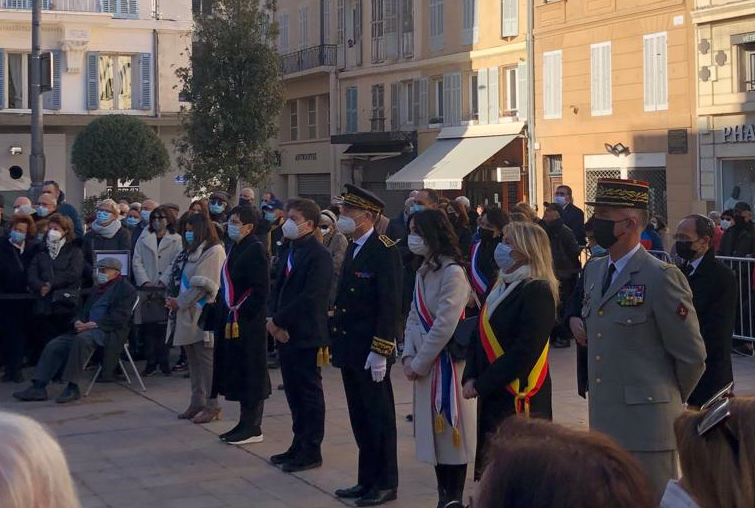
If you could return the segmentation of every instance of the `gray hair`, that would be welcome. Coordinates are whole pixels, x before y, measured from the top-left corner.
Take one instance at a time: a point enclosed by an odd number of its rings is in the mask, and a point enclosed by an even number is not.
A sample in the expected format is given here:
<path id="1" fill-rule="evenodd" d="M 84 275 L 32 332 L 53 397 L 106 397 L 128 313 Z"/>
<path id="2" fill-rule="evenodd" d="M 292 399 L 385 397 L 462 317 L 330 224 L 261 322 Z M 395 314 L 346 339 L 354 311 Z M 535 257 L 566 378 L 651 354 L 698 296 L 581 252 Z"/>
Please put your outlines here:
<path id="1" fill-rule="evenodd" d="M 29 417 L 7 412 L 0 412 L 0 505 L 4 508 L 80 508 L 81 505 L 76 494 L 65 456 L 59 444 L 42 425 Z"/>
<path id="2" fill-rule="evenodd" d="M 458 196 L 455 200 L 467 208 L 470 208 L 471 204 L 470 200 L 465 196 Z"/>

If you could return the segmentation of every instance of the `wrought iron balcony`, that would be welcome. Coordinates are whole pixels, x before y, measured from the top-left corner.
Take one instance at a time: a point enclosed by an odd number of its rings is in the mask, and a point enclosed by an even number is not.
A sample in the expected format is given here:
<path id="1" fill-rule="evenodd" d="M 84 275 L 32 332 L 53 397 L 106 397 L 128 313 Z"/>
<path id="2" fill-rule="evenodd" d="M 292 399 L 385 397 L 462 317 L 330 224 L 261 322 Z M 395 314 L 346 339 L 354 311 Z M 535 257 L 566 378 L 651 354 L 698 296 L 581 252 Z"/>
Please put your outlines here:
<path id="1" fill-rule="evenodd" d="M 298 51 L 280 56 L 281 73 L 284 75 L 300 72 L 320 67 L 332 67 L 336 66 L 337 56 L 337 45 L 326 44 L 311 47 Z"/>
<path id="2" fill-rule="evenodd" d="M 42 0 L 42 10 L 72 12 L 90 12 L 94 13 L 103 12 L 101 0 Z M 0 0 L 0 9 L 12 9 L 29 10 L 32 6 L 32 0 Z"/>

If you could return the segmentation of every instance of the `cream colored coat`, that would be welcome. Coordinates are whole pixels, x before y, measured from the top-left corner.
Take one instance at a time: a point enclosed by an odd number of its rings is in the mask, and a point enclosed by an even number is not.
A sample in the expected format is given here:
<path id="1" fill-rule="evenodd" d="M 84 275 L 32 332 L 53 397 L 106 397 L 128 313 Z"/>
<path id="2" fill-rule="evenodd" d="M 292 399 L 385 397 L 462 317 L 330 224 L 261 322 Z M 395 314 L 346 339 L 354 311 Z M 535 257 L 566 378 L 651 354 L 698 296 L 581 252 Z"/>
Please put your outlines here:
<path id="1" fill-rule="evenodd" d="M 224 249 L 220 243 L 206 250 L 202 244 L 189 257 L 184 269 L 184 273 L 189 281 L 189 289 L 180 294 L 177 298 L 179 308 L 176 314 L 176 325 L 174 339 L 174 346 L 183 346 L 205 341 L 205 332 L 197 325 L 202 310 L 195 304 L 204 298 L 209 303 L 214 302 L 220 286 L 220 275 L 226 256 Z"/>
<path id="2" fill-rule="evenodd" d="M 421 376 L 414 384 L 414 429 L 417 459 L 432 464 L 460 464 L 473 463 L 476 447 L 476 400 L 467 400 L 462 397 L 461 379 L 465 362 L 456 362 L 457 383 L 460 411 L 459 431 L 461 439 L 458 447 L 454 447 L 451 427 L 446 420 L 442 434 L 434 434 L 434 412 L 432 398 L 432 375 L 435 361 L 451 339 L 463 310 L 470 298 L 470 287 L 462 266 L 453 264 L 452 259 L 443 257 L 442 266 L 437 272 L 425 263 L 417 272 L 417 284 L 423 284 L 423 294 L 426 306 L 433 317 L 433 325 L 428 334 L 424 332 L 413 302 L 405 330 L 405 345 L 402 360 L 411 359 L 412 370 Z"/>
<path id="3" fill-rule="evenodd" d="M 136 243 L 132 263 L 133 272 L 135 283 L 139 287 L 145 284 L 156 285 L 161 282 L 166 287 L 170 278 L 172 264 L 182 249 L 181 235 L 166 233 L 158 247 L 156 234 L 145 230 Z"/>

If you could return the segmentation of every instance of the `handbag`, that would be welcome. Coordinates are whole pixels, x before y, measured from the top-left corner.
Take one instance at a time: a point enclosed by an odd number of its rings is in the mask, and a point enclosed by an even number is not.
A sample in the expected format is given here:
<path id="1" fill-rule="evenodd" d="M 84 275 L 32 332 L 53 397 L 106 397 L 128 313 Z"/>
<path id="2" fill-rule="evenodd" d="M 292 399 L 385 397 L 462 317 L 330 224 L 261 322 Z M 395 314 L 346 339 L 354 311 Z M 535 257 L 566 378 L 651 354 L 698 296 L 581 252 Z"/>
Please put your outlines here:
<path id="1" fill-rule="evenodd" d="M 52 313 L 56 316 L 71 316 L 75 313 L 79 303 L 80 293 L 78 289 L 61 289 L 52 291 L 51 305 L 52 303 Z"/>
<path id="2" fill-rule="evenodd" d="M 466 359 L 467 351 L 473 335 L 476 333 L 479 315 L 460 319 L 451 339 L 447 345 L 446 349 L 454 361 L 461 361 Z M 473 298 L 478 309 L 481 309 L 481 303 L 476 293 L 469 282 L 466 270 L 464 270 L 465 276 L 469 285 Z"/>
<path id="3" fill-rule="evenodd" d="M 161 324 L 167 323 L 168 319 L 168 310 L 165 306 L 165 296 L 160 292 L 155 291 L 146 293 L 146 296 L 140 305 L 139 313 L 142 324 L 156 323 Z"/>

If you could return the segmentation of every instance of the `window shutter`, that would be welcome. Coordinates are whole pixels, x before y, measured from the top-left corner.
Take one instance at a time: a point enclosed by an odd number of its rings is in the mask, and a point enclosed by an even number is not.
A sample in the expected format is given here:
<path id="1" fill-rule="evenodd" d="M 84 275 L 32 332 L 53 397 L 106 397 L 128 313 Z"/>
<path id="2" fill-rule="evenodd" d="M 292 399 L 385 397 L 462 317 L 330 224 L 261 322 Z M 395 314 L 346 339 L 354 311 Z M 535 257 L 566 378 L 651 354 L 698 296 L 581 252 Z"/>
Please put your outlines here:
<path id="1" fill-rule="evenodd" d="M 519 35 L 518 18 L 518 0 L 501 0 L 502 19 L 501 22 L 501 37 L 515 37 Z"/>
<path id="2" fill-rule="evenodd" d="M 354 133 L 358 131 L 358 89 L 355 87 L 351 87 L 347 89 L 347 133 Z"/>
<path id="3" fill-rule="evenodd" d="M 420 80 L 414 80 L 412 88 L 412 116 L 414 125 L 417 126 L 421 125 L 421 111 L 420 88 Z"/>
<path id="4" fill-rule="evenodd" d="M 473 33 L 472 42 L 476 45 L 479 41 L 479 0 L 473 0 L 473 7 L 474 11 L 473 16 Z"/>
<path id="5" fill-rule="evenodd" d="M 481 125 L 489 123 L 488 85 L 488 68 L 478 69 L 478 87 L 476 92 L 478 95 L 478 123 Z"/>
<path id="6" fill-rule="evenodd" d="M 129 15 L 134 17 L 138 17 L 138 0 L 128 0 L 128 13 Z"/>
<path id="7" fill-rule="evenodd" d="M 323 40 L 325 44 L 329 44 L 331 40 L 330 35 L 330 0 L 323 0 L 322 6 L 323 14 L 322 13 L 323 19 L 322 29 L 323 33 Z"/>
<path id="8" fill-rule="evenodd" d="M 45 10 L 49 10 L 50 8 L 50 0 L 44 0 L 43 2 L 42 9 Z"/>
<path id="9" fill-rule="evenodd" d="M 452 125 L 452 107 L 453 109 L 452 100 L 452 92 L 451 75 L 447 74 L 443 74 L 443 95 L 442 99 L 443 105 L 443 125 Z"/>
<path id="10" fill-rule="evenodd" d="M 442 49 L 444 44 L 443 37 L 443 32 L 444 28 L 443 23 L 444 19 L 443 10 L 443 0 L 430 0 L 430 47 L 431 51 L 438 51 Z"/>
<path id="11" fill-rule="evenodd" d="M 87 78 L 87 109 L 91 110 L 95 110 L 99 109 L 99 94 L 100 96 L 99 85 L 98 67 L 99 59 L 99 53 L 93 52 L 89 52 L 86 56 L 87 62 L 86 66 Z"/>
<path id="12" fill-rule="evenodd" d="M 657 35 L 655 39 L 656 48 L 656 80 L 657 84 L 656 93 L 656 102 L 657 110 L 668 110 L 668 83 L 667 60 L 667 36 L 665 32 Z"/>
<path id="13" fill-rule="evenodd" d="M 398 9 L 397 0 L 384 0 L 384 29 L 385 55 L 386 59 L 395 60 L 399 58 L 399 41 L 398 18 Z"/>
<path id="14" fill-rule="evenodd" d="M 102 4 L 102 11 L 106 13 L 113 13 L 114 11 L 114 6 L 113 2 L 117 0 L 101 0 Z"/>
<path id="15" fill-rule="evenodd" d="M 428 78 L 421 78 L 419 82 L 420 86 L 419 85 L 420 94 L 419 92 L 420 111 L 419 122 L 419 126 L 425 126 L 429 124 L 429 82 Z"/>
<path id="16" fill-rule="evenodd" d="M 60 74 L 62 67 L 61 63 L 62 53 L 60 50 L 52 50 L 53 63 L 52 90 L 43 94 L 43 108 L 50 110 L 57 110 L 61 109 L 61 74 Z"/>
<path id="17" fill-rule="evenodd" d="M 488 123 L 494 124 L 499 123 L 500 113 L 499 102 L 500 98 L 499 87 L 499 67 L 492 67 L 488 69 Z"/>
<path id="18" fill-rule="evenodd" d="M 562 102 L 561 80 L 562 74 L 561 67 L 562 55 L 560 50 L 543 54 L 543 93 L 544 115 L 544 119 L 556 119 L 561 118 Z"/>
<path id="19" fill-rule="evenodd" d="M 463 0 L 462 9 L 462 44 L 467 45 L 472 44 L 473 21 L 474 17 L 474 0 Z"/>
<path id="20" fill-rule="evenodd" d="M 391 116 L 391 130 L 394 131 L 399 130 L 401 125 L 400 110 L 400 96 L 399 98 L 400 84 L 398 83 L 392 83 L 390 92 Z"/>
<path id="21" fill-rule="evenodd" d="M 656 87 L 655 60 L 655 37 L 646 35 L 643 42 L 644 44 L 644 110 L 647 112 L 656 111 L 656 99 L 655 95 Z"/>
<path id="22" fill-rule="evenodd" d="M 2 49 L 0 49 L 0 109 L 4 109 L 5 105 L 5 51 Z"/>
<path id="23" fill-rule="evenodd" d="M 289 14 L 284 12 L 280 16 L 280 35 L 279 50 L 281 54 L 286 54 L 289 50 Z"/>
<path id="24" fill-rule="evenodd" d="M 152 72 L 152 61 L 151 54 L 147 53 L 141 53 L 139 56 L 139 86 L 140 84 L 139 93 L 139 109 L 146 110 L 150 110 L 152 107 L 152 84 L 151 80 Z"/>
<path id="25" fill-rule="evenodd" d="M 592 115 L 600 115 L 602 112 L 602 104 L 601 97 L 602 93 L 601 80 L 601 67 L 602 63 L 601 58 L 600 46 L 592 45 L 590 50 L 591 54 L 591 72 L 590 76 L 591 84 L 591 109 Z"/>
<path id="26" fill-rule="evenodd" d="M 612 114 L 612 45 L 609 43 L 602 48 L 601 62 L 602 64 L 602 88 L 603 108 L 604 114 Z"/>
<path id="27" fill-rule="evenodd" d="M 309 9 L 306 5 L 299 8 L 299 45 L 300 49 L 305 49 L 309 44 L 308 23 L 308 19 Z"/>
<path id="28" fill-rule="evenodd" d="M 527 62 L 519 62 L 517 68 L 517 106 L 518 116 L 520 120 L 527 119 L 529 94 L 528 89 L 528 67 Z"/>
<path id="29" fill-rule="evenodd" d="M 554 76 L 553 99 L 554 111 L 557 118 L 561 118 L 562 114 L 562 51 L 555 52 Z"/>

